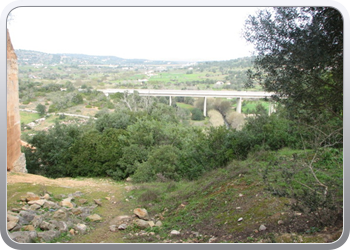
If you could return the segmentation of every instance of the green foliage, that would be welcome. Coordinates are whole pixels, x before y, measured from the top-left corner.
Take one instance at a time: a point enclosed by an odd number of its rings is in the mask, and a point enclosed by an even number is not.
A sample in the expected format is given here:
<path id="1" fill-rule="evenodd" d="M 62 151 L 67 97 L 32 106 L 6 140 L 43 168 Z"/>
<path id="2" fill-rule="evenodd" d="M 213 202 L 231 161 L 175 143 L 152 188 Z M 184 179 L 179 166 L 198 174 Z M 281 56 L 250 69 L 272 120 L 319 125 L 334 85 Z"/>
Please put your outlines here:
<path id="1" fill-rule="evenodd" d="M 194 120 L 204 120 L 204 116 L 202 111 L 201 110 L 197 108 L 193 108 L 191 111 L 192 115 L 191 119 Z"/>
<path id="2" fill-rule="evenodd" d="M 251 81 L 246 86 L 250 87 L 259 81 L 265 91 L 276 92 L 274 99 L 285 105 L 291 119 L 296 120 L 304 126 L 310 125 L 328 136 L 327 125 L 324 132 L 323 125 L 335 118 L 342 119 L 343 115 L 343 20 L 340 12 L 334 8 L 324 7 L 306 7 L 302 8 L 288 7 L 279 7 L 272 10 L 262 10 L 255 16 L 250 16 L 246 22 L 245 31 L 245 38 L 254 45 L 259 54 L 255 60 L 255 70 L 248 72 Z M 333 131 L 342 128 L 342 123 L 337 127 L 332 127 Z"/>
<path id="3" fill-rule="evenodd" d="M 267 187 L 274 195 L 283 196 L 293 198 L 291 205 L 292 209 L 306 213 L 313 217 L 321 226 L 336 224 L 338 219 L 341 218 L 342 208 L 342 203 L 341 199 L 343 186 L 343 156 L 342 152 L 336 149 L 322 149 L 319 151 L 314 151 L 294 153 L 292 158 L 286 159 L 285 155 L 280 156 L 276 155 L 272 158 L 265 168 L 263 177 Z"/>
<path id="4" fill-rule="evenodd" d="M 46 113 L 46 106 L 41 104 L 38 104 L 36 107 L 36 111 L 38 112 L 41 117 L 43 117 Z"/>
<path id="5" fill-rule="evenodd" d="M 70 161 L 70 155 L 68 154 L 68 150 L 75 142 L 79 137 L 81 132 L 78 127 L 63 125 L 56 122 L 55 126 L 47 132 L 43 131 L 39 132 L 28 141 L 36 149 L 24 148 L 26 159 L 27 169 L 29 173 L 33 173 L 55 178 L 67 176 L 67 165 Z"/>
<path id="6" fill-rule="evenodd" d="M 71 162 L 67 168 L 68 175 L 73 177 L 82 176 L 92 177 L 95 176 L 106 176 L 106 173 L 116 179 L 121 179 L 125 178 L 124 171 L 120 170 L 118 162 L 122 155 L 123 142 L 118 137 L 125 135 L 125 131 L 112 128 L 108 128 L 101 133 L 95 130 L 92 130 L 84 134 L 69 150 L 69 152 L 72 158 Z"/>

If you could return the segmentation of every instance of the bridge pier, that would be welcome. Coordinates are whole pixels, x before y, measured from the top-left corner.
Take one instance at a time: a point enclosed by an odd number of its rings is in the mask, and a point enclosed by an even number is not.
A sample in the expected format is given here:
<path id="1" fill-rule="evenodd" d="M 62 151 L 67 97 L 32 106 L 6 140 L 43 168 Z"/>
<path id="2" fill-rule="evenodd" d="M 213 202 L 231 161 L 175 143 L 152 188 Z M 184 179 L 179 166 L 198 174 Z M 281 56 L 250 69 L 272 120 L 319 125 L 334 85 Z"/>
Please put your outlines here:
<path id="1" fill-rule="evenodd" d="M 204 97 L 204 104 L 203 113 L 204 117 L 206 117 L 207 109 L 207 97 Z"/>
<path id="2" fill-rule="evenodd" d="M 237 100 L 237 106 L 236 111 L 237 113 L 241 113 L 242 111 L 242 97 L 238 97 Z"/>
<path id="3" fill-rule="evenodd" d="M 269 108 L 268 113 L 269 117 L 272 113 L 276 112 L 275 105 L 275 103 L 269 102 Z"/>
<path id="4" fill-rule="evenodd" d="M 169 98 L 169 106 L 172 106 L 172 99 L 170 95 Z"/>

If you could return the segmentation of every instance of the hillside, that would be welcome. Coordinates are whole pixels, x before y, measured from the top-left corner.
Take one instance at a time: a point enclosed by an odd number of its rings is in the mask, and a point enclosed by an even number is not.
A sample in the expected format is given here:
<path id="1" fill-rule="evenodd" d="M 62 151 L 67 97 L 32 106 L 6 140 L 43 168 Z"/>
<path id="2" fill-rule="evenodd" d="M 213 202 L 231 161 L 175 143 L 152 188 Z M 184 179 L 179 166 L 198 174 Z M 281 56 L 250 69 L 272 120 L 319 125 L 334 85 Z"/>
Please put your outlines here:
<path id="1" fill-rule="evenodd" d="M 268 161 L 272 158 L 279 160 L 287 158 L 289 163 L 293 164 L 291 154 L 295 154 L 302 158 L 305 152 L 284 149 L 276 154 L 265 152 L 253 154 L 245 161 L 240 162 L 234 161 L 225 168 L 209 172 L 202 177 L 195 181 L 165 182 L 160 179 L 156 182 L 139 184 L 128 181 L 115 182 L 107 178 L 71 178 L 49 179 L 38 175 L 8 173 L 8 210 L 18 211 L 22 205 L 17 201 L 28 192 L 42 195 L 46 193 L 50 194 L 51 200 L 57 202 L 73 193 L 81 193 L 73 201 L 76 206 L 67 210 L 73 212 L 82 207 L 79 202 L 82 198 L 88 202 L 83 206 L 93 205 L 96 199 L 100 204 L 90 214 L 98 214 L 102 219 L 98 221 L 84 220 L 87 227 L 87 231 L 75 233 L 65 232 L 56 238 L 51 238 L 50 242 L 73 243 L 188 243 L 330 243 L 335 241 L 342 235 L 342 222 L 328 210 L 319 210 L 322 216 L 318 216 L 314 213 L 303 212 L 292 209 L 293 199 L 275 194 L 269 190 L 269 184 L 264 181 L 264 172 L 268 167 Z M 149 224 L 145 227 L 137 224 L 140 220 L 133 212 L 135 208 L 145 209 L 149 215 Z M 320 220 L 328 220 L 328 227 L 320 226 Z M 44 228 L 38 236 L 43 236 L 50 231 Z M 45 242 L 45 239 L 38 237 L 34 242 Z M 114 223 L 117 228 L 124 224 L 123 229 L 117 229 L 113 227 Z M 156 227 L 151 221 L 160 221 Z"/>
<path id="2" fill-rule="evenodd" d="M 29 50 L 23 50 L 19 49 L 15 51 L 18 57 L 18 63 L 20 66 L 37 64 L 50 65 L 66 64 L 67 65 L 123 65 L 127 66 L 143 64 L 147 65 L 150 64 L 165 64 L 170 63 L 167 61 L 155 61 L 144 59 L 126 59 L 114 56 L 107 56 L 91 55 L 79 54 L 59 53 L 55 54 Z M 177 62 L 170 62 L 172 64 L 177 64 Z"/>

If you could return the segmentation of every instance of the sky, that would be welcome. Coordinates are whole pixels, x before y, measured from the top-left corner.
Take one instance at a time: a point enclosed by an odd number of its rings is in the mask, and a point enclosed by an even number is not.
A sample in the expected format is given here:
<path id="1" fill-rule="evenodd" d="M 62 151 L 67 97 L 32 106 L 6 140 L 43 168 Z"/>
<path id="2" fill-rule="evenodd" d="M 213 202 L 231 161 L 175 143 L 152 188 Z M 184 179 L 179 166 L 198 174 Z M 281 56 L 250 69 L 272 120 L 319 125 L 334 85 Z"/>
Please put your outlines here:
<path id="1" fill-rule="evenodd" d="M 154 60 L 201 61 L 218 60 L 228 60 L 252 55 L 254 50 L 252 45 L 248 44 L 242 36 L 243 25 L 248 15 L 255 13 L 257 9 L 252 7 L 20 7 L 11 11 L 12 20 L 8 24 L 11 40 L 15 49 L 22 49 L 39 51 L 49 53 L 74 53 L 78 54 L 115 56 L 130 59 L 136 58 Z"/>

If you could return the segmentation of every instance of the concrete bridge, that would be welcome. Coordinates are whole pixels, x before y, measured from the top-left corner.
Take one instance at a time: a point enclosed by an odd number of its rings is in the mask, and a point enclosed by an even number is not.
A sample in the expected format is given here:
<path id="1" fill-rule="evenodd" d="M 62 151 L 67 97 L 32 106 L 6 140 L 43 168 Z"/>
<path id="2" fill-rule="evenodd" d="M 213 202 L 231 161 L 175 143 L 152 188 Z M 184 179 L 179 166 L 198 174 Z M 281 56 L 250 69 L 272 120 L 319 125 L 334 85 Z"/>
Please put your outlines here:
<path id="1" fill-rule="evenodd" d="M 237 106 L 236 111 L 241 114 L 242 102 L 243 99 L 251 99 L 272 98 L 270 97 L 276 93 L 267 92 L 249 91 L 231 91 L 199 90 L 165 90 L 143 89 L 97 89 L 102 92 L 107 96 L 114 93 L 122 93 L 126 92 L 131 93 L 138 92 L 140 96 L 169 96 L 169 105 L 172 105 L 172 96 L 193 97 L 204 97 L 204 116 L 206 116 L 207 102 L 207 97 L 235 98 L 237 98 Z M 275 111 L 274 105 L 270 101 L 269 114 Z"/>

